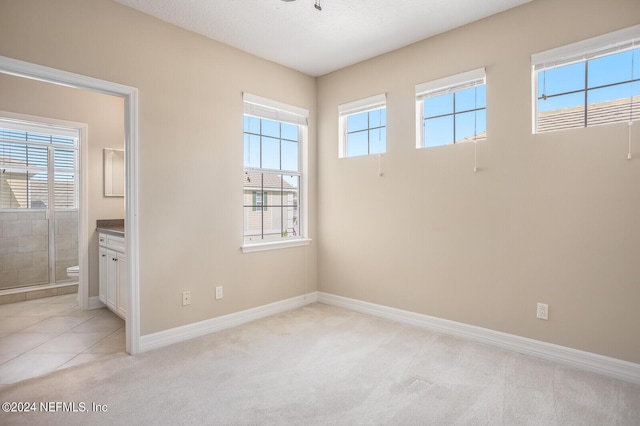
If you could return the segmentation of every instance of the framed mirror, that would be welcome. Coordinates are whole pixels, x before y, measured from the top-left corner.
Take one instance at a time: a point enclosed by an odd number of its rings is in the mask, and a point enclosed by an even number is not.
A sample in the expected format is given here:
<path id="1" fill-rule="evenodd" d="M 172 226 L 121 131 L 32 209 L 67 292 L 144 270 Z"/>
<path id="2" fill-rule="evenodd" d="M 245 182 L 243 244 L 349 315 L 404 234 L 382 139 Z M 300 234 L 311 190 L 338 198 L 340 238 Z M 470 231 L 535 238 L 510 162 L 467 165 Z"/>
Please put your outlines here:
<path id="1" fill-rule="evenodd" d="M 125 165 L 123 149 L 114 149 L 106 148 L 103 150 L 104 156 L 103 155 L 104 185 L 104 197 L 124 197 Z"/>

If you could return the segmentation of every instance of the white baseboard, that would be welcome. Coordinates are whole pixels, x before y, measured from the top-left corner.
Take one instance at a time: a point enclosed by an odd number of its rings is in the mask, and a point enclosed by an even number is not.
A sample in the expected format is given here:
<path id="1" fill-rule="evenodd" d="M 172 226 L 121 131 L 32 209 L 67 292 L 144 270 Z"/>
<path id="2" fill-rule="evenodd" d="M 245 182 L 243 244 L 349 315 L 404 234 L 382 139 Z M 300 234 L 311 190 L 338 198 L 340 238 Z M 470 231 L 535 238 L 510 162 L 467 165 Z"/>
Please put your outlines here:
<path id="1" fill-rule="evenodd" d="M 313 292 L 307 294 L 246 310 L 199 322 L 154 333 L 140 337 L 139 346 L 139 353 L 144 352 L 188 340 L 215 332 L 230 328 L 262 318 L 298 308 L 313 303 L 317 302 L 317 292 Z"/>
<path id="2" fill-rule="evenodd" d="M 102 308 L 106 306 L 100 300 L 98 296 L 93 296 L 95 297 L 89 297 L 88 303 L 89 302 L 87 310 L 88 309 L 89 310 Z"/>
<path id="3" fill-rule="evenodd" d="M 475 326 L 371 303 L 325 293 L 317 292 L 317 302 L 370 315 L 428 329 L 437 332 L 489 345 L 539 358 L 636 384 L 640 384 L 640 364 L 633 363 L 571 348 L 500 332 Z"/>

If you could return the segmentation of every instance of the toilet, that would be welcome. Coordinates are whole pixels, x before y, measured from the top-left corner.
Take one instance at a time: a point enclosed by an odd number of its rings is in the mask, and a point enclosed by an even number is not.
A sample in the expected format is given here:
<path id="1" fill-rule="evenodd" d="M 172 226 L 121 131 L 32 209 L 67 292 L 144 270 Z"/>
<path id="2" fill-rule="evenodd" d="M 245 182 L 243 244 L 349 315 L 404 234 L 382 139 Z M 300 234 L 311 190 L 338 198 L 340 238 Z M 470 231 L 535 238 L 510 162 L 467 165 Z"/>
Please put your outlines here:
<path id="1" fill-rule="evenodd" d="M 79 276 L 79 265 L 75 265 L 77 266 L 72 266 L 67 268 L 66 270 L 68 277 L 73 278 L 78 278 Z"/>

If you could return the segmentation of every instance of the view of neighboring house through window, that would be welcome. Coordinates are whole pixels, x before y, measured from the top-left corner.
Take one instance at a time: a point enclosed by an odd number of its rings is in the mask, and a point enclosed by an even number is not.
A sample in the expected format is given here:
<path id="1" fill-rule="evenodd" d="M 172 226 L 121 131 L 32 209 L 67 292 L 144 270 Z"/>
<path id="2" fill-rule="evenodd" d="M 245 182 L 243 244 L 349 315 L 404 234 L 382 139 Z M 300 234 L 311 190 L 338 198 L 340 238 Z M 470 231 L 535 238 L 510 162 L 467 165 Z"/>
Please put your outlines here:
<path id="1" fill-rule="evenodd" d="M 535 108 L 535 133 L 631 121 L 640 119 L 640 46 L 639 31 L 636 27 L 635 31 L 624 30 L 531 56 L 536 97 Z M 633 38 L 628 38 L 634 31 Z"/>
<path id="2" fill-rule="evenodd" d="M 274 241 L 302 237 L 302 216 L 300 211 L 303 179 L 302 162 L 303 140 L 305 136 L 306 116 L 295 108 L 257 97 L 245 94 L 244 139 L 244 242 Z"/>
<path id="3" fill-rule="evenodd" d="M 484 68 L 421 84 L 416 87 L 417 135 L 417 148 L 438 146 L 486 139 L 486 96 L 485 73 Z"/>
<path id="4" fill-rule="evenodd" d="M 350 157 L 374 154 L 380 154 L 386 152 L 386 96 L 383 94 L 345 104 L 339 106 L 339 126 L 340 130 L 339 143 L 340 148 L 339 157 Z"/>

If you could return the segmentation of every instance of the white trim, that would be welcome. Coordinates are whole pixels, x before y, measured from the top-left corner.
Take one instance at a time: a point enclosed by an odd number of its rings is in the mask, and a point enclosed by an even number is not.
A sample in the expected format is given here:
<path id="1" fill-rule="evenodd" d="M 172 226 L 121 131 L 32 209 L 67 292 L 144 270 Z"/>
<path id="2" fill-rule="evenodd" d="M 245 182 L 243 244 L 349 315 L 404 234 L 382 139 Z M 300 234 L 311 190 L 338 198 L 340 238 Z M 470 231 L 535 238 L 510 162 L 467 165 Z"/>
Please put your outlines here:
<path id="1" fill-rule="evenodd" d="M 531 61 L 533 69 L 542 68 L 547 68 L 582 60 L 602 54 L 606 54 L 613 53 L 617 50 L 621 50 L 630 48 L 635 44 L 640 44 L 640 24 L 634 26 L 559 47 L 531 55 Z"/>
<path id="2" fill-rule="evenodd" d="M 138 175 L 137 165 L 138 135 L 138 88 L 123 85 L 82 75 L 22 61 L 11 58 L 0 56 L 0 73 L 7 74 L 75 88 L 79 88 L 110 95 L 125 98 L 125 129 L 126 173 L 125 223 L 128 263 L 127 272 L 129 288 L 126 324 L 126 349 L 129 354 L 136 354 L 139 350 L 140 328 L 139 272 Z"/>
<path id="3" fill-rule="evenodd" d="M 580 350 L 500 332 L 484 328 L 371 303 L 326 293 L 318 292 L 318 302 L 374 316 L 431 330 L 437 332 L 539 358 L 636 384 L 640 384 L 640 364 L 633 363 Z"/>
<path id="4" fill-rule="evenodd" d="M 479 84 L 485 84 L 486 80 L 486 75 L 485 68 L 484 67 L 450 76 L 419 84 L 415 86 L 415 91 L 417 100 L 421 100 L 429 96 L 436 96 L 451 91 L 459 90 L 459 86 L 469 83 L 481 81 Z"/>
<path id="5" fill-rule="evenodd" d="M 177 343 L 183 342 L 198 337 L 241 325 L 262 318 L 284 312 L 299 308 L 317 301 L 317 292 L 313 292 L 307 294 L 261 306 L 230 314 L 158 332 L 147 335 L 141 336 L 140 341 L 140 352 L 144 352 Z"/>
<path id="6" fill-rule="evenodd" d="M 311 239 L 305 238 L 298 238 L 300 239 L 282 240 L 266 242 L 263 242 L 252 244 L 247 243 L 241 247 L 243 253 L 249 253 L 263 251 L 296 247 L 307 246 L 311 244 Z"/>

